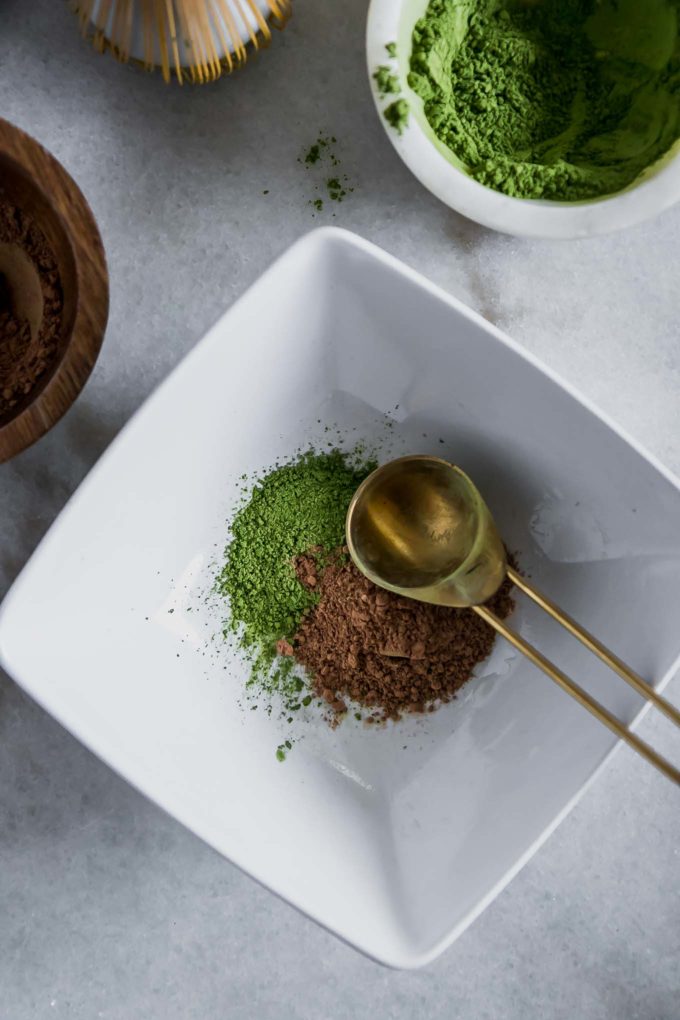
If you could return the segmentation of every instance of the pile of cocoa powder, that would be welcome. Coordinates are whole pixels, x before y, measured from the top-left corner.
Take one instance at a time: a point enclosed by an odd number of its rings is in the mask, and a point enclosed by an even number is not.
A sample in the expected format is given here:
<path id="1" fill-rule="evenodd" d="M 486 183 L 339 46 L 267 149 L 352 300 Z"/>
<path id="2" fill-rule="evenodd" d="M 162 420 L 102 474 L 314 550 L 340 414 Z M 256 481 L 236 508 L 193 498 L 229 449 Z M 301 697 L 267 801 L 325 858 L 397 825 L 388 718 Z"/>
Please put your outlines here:
<path id="1" fill-rule="evenodd" d="M 336 720 L 347 710 L 347 698 L 369 710 L 368 722 L 399 718 L 405 712 L 418 713 L 433 710 L 437 704 L 450 701 L 492 650 L 495 633 L 474 611 L 435 606 L 398 596 L 377 587 L 359 572 L 342 549 L 324 565 L 319 550 L 296 559 L 295 570 L 302 585 L 319 594 L 319 601 L 304 617 L 291 643 L 283 640 L 277 646 L 279 653 L 292 656 L 307 670 L 314 693 L 325 700 Z M 507 617 L 515 607 L 507 580 L 487 605 L 501 618 Z"/>
<path id="2" fill-rule="evenodd" d="M 32 337 L 28 322 L 16 316 L 13 306 L 13 297 L 6 278 L 0 274 L 0 420 L 15 414 L 19 404 L 26 399 L 46 371 L 54 364 L 59 352 L 63 304 L 61 280 L 54 251 L 41 230 L 27 213 L 5 200 L 0 200 L 0 242 L 19 245 L 34 264 L 39 277 L 43 300 L 43 316 L 37 335 Z"/>

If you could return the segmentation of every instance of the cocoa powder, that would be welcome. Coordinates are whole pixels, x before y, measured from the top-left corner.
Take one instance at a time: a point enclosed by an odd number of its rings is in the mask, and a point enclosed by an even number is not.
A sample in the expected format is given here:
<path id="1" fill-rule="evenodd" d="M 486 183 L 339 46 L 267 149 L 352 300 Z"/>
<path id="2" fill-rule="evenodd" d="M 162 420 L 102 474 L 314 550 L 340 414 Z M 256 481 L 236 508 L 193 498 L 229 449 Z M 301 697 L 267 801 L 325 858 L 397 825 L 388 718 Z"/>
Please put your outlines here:
<path id="1" fill-rule="evenodd" d="M 279 643 L 279 653 L 291 655 L 308 671 L 314 692 L 326 701 L 336 718 L 346 711 L 348 698 L 370 710 L 368 722 L 399 718 L 405 712 L 431 711 L 439 703 L 449 702 L 472 675 L 475 668 L 491 654 L 495 633 L 474 611 L 425 604 L 387 592 L 366 579 L 343 554 L 320 568 L 316 554 L 298 557 L 295 565 L 299 581 L 319 594 L 319 603 L 306 613 L 292 642 Z M 488 604 L 500 618 L 508 617 L 514 606 L 507 580 Z"/>
<path id="2" fill-rule="evenodd" d="M 13 298 L 7 280 L 0 274 L 0 421 L 15 414 L 44 374 L 55 362 L 59 352 L 63 305 L 61 279 L 53 249 L 40 229 L 26 212 L 3 199 L 0 203 L 0 241 L 20 246 L 36 267 L 43 296 L 43 316 L 37 335 L 32 337 L 28 322 L 17 317 L 13 308 Z"/>

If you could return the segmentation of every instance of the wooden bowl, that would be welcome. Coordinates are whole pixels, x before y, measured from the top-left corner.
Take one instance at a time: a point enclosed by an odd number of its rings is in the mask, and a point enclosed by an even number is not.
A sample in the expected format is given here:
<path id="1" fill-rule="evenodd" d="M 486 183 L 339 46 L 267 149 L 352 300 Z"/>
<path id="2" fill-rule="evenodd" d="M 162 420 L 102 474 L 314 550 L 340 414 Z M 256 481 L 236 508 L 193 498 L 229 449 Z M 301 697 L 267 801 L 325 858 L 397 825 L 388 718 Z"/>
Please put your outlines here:
<path id="1" fill-rule="evenodd" d="M 42 231 L 53 249 L 59 269 L 63 294 L 61 329 L 56 353 L 48 367 L 25 398 L 0 419 L 0 462 L 6 461 L 38 440 L 59 420 L 75 400 L 88 378 L 100 351 L 108 315 L 108 277 L 104 250 L 94 217 L 80 189 L 59 162 L 37 142 L 21 130 L 0 118 L 0 196 L 26 212 Z"/>

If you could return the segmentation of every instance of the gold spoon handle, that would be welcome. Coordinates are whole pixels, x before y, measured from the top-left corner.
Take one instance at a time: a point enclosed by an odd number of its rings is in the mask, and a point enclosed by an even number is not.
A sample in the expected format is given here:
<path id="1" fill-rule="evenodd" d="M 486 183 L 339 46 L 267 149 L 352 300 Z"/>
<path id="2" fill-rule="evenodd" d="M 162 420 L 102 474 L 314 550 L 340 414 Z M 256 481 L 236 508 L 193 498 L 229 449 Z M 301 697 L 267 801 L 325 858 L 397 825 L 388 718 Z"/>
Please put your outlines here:
<path id="1" fill-rule="evenodd" d="M 568 677 L 534 647 L 508 626 L 484 605 L 470 607 L 507 640 L 596 718 L 672 781 L 680 786 L 680 771 L 658 753 L 648 744 L 633 733 L 580 686 Z"/>
<path id="2" fill-rule="evenodd" d="M 643 697 L 650 701 L 674 723 L 680 727 L 680 711 L 666 699 L 659 694 L 635 672 L 544 594 L 538 590 L 516 571 L 512 567 L 508 567 L 507 576 L 516 586 L 559 623 L 602 661 L 620 676 Z"/>

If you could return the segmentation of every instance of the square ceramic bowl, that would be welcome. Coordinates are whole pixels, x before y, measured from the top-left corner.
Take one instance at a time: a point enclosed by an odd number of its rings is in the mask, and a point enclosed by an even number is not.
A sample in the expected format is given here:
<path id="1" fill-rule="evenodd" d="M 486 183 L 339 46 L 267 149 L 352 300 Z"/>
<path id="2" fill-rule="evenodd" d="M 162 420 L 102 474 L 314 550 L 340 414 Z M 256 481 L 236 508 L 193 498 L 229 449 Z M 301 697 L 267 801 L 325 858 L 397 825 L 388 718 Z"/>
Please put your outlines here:
<path id="1" fill-rule="evenodd" d="M 652 682 L 664 685 L 678 659 L 677 588 L 680 569 L 680 489 L 673 478 L 582 399 L 485 320 L 383 252 L 349 233 L 324 228 L 300 240 L 228 311 L 129 423 L 78 490 L 10 592 L 0 613 L 0 658 L 5 668 L 33 697 L 113 768 L 233 862 L 323 925 L 379 961 L 403 968 L 426 964 L 452 942 L 519 869 L 568 811 L 617 744 L 612 735 L 502 642 L 457 700 L 426 717 L 374 730 L 350 719 L 333 731 L 317 716 L 300 722 L 300 738 L 283 764 L 274 750 L 286 732 L 275 716 L 241 707 L 246 667 L 220 639 L 221 609 L 205 598 L 221 554 L 240 478 L 307 444 L 326 440 L 325 426 L 372 443 L 390 433 L 391 453 L 433 451 L 458 463 L 476 480 L 507 541 L 536 581 Z M 514 618 L 517 626 L 629 724 L 641 715 L 641 699 L 548 620 L 524 604 Z"/>

